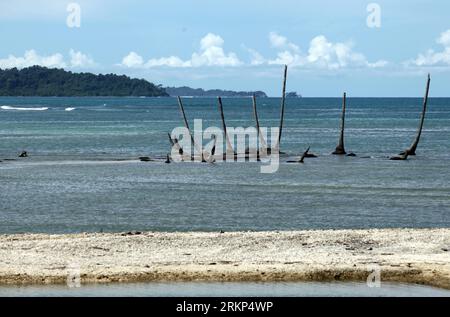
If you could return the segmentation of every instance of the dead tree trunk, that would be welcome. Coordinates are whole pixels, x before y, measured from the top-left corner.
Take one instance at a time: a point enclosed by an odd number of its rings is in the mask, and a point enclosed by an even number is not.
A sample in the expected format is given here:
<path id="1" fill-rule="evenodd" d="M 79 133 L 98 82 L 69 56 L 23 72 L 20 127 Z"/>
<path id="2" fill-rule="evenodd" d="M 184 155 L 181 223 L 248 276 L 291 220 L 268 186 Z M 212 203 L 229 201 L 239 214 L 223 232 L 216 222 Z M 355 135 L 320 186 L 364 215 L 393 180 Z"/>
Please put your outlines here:
<path id="1" fill-rule="evenodd" d="M 227 131 L 227 129 L 224 116 L 222 100 L 221 101 L 221 97 L 218 97 L 218 101 L 219 109 L 221 117 L 223 129 L 225 135 L 226 141 L 226 152 L 229 153 L 235 154 L 235 152 L 229 138 Z"/>
<path id="2" fill-rule="evenodd" d="M 183 150 L 181 146 L 179 145 L 178 140 L 177 138 L 172 139 L 172 137 L 170 133 L 168 133 L 169 139 L 172 147 L 175 147 L 178 151 L 179 155 L 183 156 Z"/>
<path id="3" fill-rule="evenodd" d="M 311 155 L 309 152 L 310 148 L 309 146 L 306 150 L 301 156 L 299 160 L 291 161 L 287 161 L 287 163 L 304 163 L 304 159 L 312 156 Z M 312 157 L 316 157 L 315 155 Z"/>
<path id="4" fill-rule="evenodd" d="M 287 65 L 285 65 L 284 72 L 283 84 L 282 89 L 281 109 L 280 112 L 280 120 L 279 131 L 278 140 L 276 146 L 272 148 L 278 151 L 280 150 L 280 146 L 282 131 L 284 118 L 285 102 L 286 90 L 287 70 Z"/>
<path id="5" fill-rule="evenodd" d="M 257 111 L 256 97 L 253 93 L 252 99 L 253 103 L 253 110 L 256 123 L 257 135 L 258 138 L 260 142 L 260 147 L 264 148 L 265 149 L 267 148 L 267 144 L 262 133 L 261 132 L 260 128 L 259 119 Z"/>
<path id="6" fill-rule="evenodd" d="M 307 148 L 307 149 L 302 155 L 299 161 L 299 163 L 304 163 L 304 160 L 307 156 L 308 158 L 308 152 L 309 154 L 310 147 Z"/>
<path id="7" fill-rule="evenodd" d="M 185 126 L 187 129 L 190 135 L 191 139 L 193 145 L 201 156 L 201 160 L 204 161 L 202 147 L 199 148 L 197 144 L 195 142 L 194 137 L 189 127 L 189 126 L 185 113 L 182 101 L 180 96 L 177 97 L 179 106 L 181 111 Z"/>
<path id="8" fill-rule="evenodd" d="M 215 162 L 215 158 L 214 155 L 215 157 L 216 145 L 216 141 L 217 139 L 215 135 L 213 135 L 213 139 L 214 141 L 213 145 L 211 149 L 211 151 L 207 159 L 208 164 L 209 163 L 213 163 Z"/>
<path id="9" fill-rule="evenodd" d="M 344 138 L 345 122 L 346 102 L 346 94 L 344 91 L 343 98 L 343 103 L 341 119 L 340 134 L 339 141 L 337 146 L 335 150 L 332 154 L 337 155 L 345 155 L 346 153 L 344 145 Z"/>
<path id="10" fill-rule="evenodd" d="M 429 73 L 427 81 L 425 94 L 423 102 L 423 107 L 419 126 L 416 137 L 412 144 L 411 145 L 406 151 L 401 153 L 401 154 L 416 155 L 416 150 L 419 143 L 424 123 L 425 116 L 427 107 L 428 97 L 431 78 Z"/>

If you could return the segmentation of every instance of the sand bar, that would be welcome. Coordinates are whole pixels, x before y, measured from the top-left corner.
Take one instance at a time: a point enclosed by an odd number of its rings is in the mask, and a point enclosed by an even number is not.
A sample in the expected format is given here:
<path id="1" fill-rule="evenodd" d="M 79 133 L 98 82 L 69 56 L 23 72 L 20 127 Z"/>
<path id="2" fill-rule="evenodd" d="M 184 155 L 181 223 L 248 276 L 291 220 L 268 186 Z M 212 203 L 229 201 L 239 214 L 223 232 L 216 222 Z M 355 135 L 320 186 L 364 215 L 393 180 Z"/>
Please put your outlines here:
<path id="1" fill-rule="evenodd" d="M 424 284 L 450 289 L 450 229 L 398 229 L 254 232 L 200 233 L 196 232 L 178 233 L 145 232 L 141 233 L 87 233 L 62 235 L 32 234 L 0 235 L 0 284 L 35 284 L 66 283 L 68 278 L 79 273 L 82 283 L 167 281 L 365 281 L 369 274 L 380 268 L 381 281 L 406 282 Z"/>

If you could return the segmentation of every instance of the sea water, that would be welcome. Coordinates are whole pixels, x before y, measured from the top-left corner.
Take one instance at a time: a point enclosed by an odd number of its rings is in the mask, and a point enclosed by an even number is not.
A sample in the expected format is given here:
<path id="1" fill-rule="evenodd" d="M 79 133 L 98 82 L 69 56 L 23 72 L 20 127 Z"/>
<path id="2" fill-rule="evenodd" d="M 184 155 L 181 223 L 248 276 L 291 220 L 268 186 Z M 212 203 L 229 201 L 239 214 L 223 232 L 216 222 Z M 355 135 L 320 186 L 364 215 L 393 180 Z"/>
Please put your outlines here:
<path id="1" fill-rule="evenodd" d="M 161 231 L 278 230 L 410 227 L 418 228 L 450 227 L 450 98 L 431 98 L 417 155 L 405 161 L 389 161 L 388 157 L 399 153 L 410 145 L 416 134 L 422 105 L 421 98 L 348 98 L 345 137 L 346 151 L 356 153 L 358 157 L 344 157 L 329 155 L 337 145 L 342 102 L 340 98 L 311 98 L 287 99 L 281 149 L 293 158 L 309 147 L 318 158 L 306 159 L 305 164 L 285 164 L 286 158 L 281 158 L 279 170 L 272 174 L 260 174 L 260 162 L 203 164 L 199 163 L 166 164 L 162 161 L 140 163 L 139 156 L 162 158 L 171 150 L 167 133 L 183 124 L 175 98 L 24 98 L 2 97 L 0 102 L 0 233 L 40 232 L 53 233 L 104 231 L 154 230 Z M 191 125 L 194 119 L 203 119 L 203 128 L 221 125 L 217 102 L 213 97 L 184 99 L 186 114 Z M 229 127 L 254 127 L 251 98 L 231 98 L 223 100 L 226 122 Z M 265 127 L 278 127 L 280 98 L 262 98 L 257 100 L 260 124 Z M 28 151 L 29 158 L 17 158 L 21 151 Z"/>

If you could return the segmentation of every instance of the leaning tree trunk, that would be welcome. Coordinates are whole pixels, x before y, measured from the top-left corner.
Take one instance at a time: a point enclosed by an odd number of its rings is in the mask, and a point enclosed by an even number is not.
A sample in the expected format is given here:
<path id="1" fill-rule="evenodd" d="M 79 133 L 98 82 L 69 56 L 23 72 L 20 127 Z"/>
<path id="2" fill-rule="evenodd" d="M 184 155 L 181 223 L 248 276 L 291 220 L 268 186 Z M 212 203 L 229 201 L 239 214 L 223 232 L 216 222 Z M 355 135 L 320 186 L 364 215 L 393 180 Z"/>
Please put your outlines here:
<path id="1" fill-rule="evenodd" d="M 267 144 L 262 133 L 261 132 L 259 121 L 259 119 L 257 111 L 256 97 L 253 93 L 252 99 L 253 103 L 253 110 L 256 123 L 257 135 L 260 142 L 261 147 L 265 149 L 267 149 Z"/>
<path id="2" fill-rule="evenodd" d="M 411 145 L 403 154 L 406 152 L 409 155 L 416 155 L 416 151 L 421 135 L 424 123 L 425 116 L 427 107 L 428 97 L 431 78 L 429 73 L 427 81 L 425 94 L 423 102 L 423 107 L 421 116 L 420 123 L 415 140 L 413 142 Z"/>
<path id="3" fill-rule="evenodd" d="M 190 129 L 185 113 L 182 101 L 180 96 L 177 97 L 179 106 L 181 111 L 185 126 L 187 129 L 190 135 L 193 146 L 197 149 L 198 153 L 200 153 L 202 161 L 204 161 L 202 148 L 199 148 L 197 144 L 195 142 L 194 137 Z"/>
<path id="4" fill-rule="evenodd" d="M 183 156 L 183 150 L 181 146 L 179 145 L 178 140 L 177 138 L 172 139 L 172 137 L 170 133 L 168 133 L 170 144 L 171 142 L 171 146 L 176 148 L 176 150 L 178 150 L 179 155 Z"/>
<path id="5" fill-rule="evenodd" d="M 343 103 L 341 119 L 340 135 L 338 144 L 335 150 L 332 154 L 339 155 L 345 155 L 346 153 L 344 145 L 344 138 L 345 122 L 346 102 L 346 94 L 344 91 L 343 99 Z"/>
<path id="6" fill-rule="evenodd" d="M 307 157 L 308 157 L 309 152 L 310 148 L 309 146 L 307 149 L 302 155 L 299 161 L 299 163 L 304 163 L 304 159 Z"/>
<path id="7" fill-rule="evenodd" d="M 226 152 L 229 153 L 235 153 L 232 145 L 229 138 L 227 131 L 227 129 L 224 116 L 222 100 L 221 101 L 221 97 L 218 97 L 218 101 L 219 109 L 221 117 L 223 129 L 225 135 L 226 141 Z"/>
<path id="8" fill-rule="evenodd" d="M 280 145 L 282 132 L 284 117 L 285 102 L 286 90 L 287 70 L 287 65 L 285 65 L 284 72 L 283 84 L 282 91 L 281 107 L 280 114 L 280 118 L 279 133 L 277 143 L 275 147 L 271 147 L 275 150 L 279 151 L 280 149 Z"/>

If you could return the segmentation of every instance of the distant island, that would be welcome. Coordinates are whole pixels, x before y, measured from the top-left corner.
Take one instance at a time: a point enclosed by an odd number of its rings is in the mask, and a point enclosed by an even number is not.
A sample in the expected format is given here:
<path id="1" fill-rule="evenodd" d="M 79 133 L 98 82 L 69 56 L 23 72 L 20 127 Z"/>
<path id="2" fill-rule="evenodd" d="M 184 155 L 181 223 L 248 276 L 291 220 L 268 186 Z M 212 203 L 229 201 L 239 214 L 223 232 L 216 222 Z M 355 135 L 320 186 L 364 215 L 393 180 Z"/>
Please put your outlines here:
<path id="1" fill-rule="evenodd" d="M 259 98 L 268 96 L 262 91 L 236 91 L 216 89 L 209 90 L 205 90 L 201 88 L 194 89 L 186 86 L 180 87 L 164 87 L 161 85 L 156 85 L 144 79 L 133 79 L 124 75 L 108 74 L 76 73 L 62 69 L 50 68 L 38 66 L 34 66 L 21 69 L 13 68 L 4 70 L 0 69 L 0 96 L 58 96 L 62 97 L 79 96 L 132 96 L 161 97 L 178 96 L 201 97 L 245 97 L 254 95 Z"/>
<path id="2" fill-rule="evenodd" d="M 302 98 L 302 96 L 296 92 L 290 92 L 286 93 L 286 98 Z"/>
<path id="3" fill-rule="evenodd" d="M 253 94 L 257 97 L 262 98 L 267 97 L 266 93 L 262 91 L 239 91 L 223 90 L 217 89 L 205 90 L 201 88 L 196 89 L 184 86 L 185 87 L 166 87 L 165 90 L 170 96 L 178 96 L 201 97 L 215 97 L 219 96 L 224 97 L 245 97 L 252 96 Z"/>
<path id="4" fill-rule="evenodd" d="M 169 96 L 161 85 L 156 85 L 145 80 L 141 79 L 132 79 L 124 75 L 107 74 L 103 75 L 101 74 L 97 75 L 90 73 L 75 73 L 61 69 L 51 69 L 39 66 L 33 66 L 19 70 L 15 68 L 0 70 L 0 96 L 145 96 L 152 97 Z"/>

